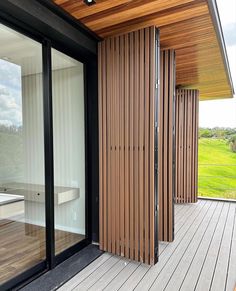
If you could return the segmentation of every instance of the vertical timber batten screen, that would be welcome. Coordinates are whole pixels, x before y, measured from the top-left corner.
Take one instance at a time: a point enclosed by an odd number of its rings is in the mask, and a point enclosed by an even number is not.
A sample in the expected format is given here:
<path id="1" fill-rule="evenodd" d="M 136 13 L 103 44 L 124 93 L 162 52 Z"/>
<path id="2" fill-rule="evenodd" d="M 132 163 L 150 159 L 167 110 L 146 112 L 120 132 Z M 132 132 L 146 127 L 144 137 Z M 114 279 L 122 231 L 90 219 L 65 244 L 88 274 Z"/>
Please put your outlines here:
<path id="1" fill-rule="evenodd" d="M 155 250 L 155 234 L 154 227 L 155 223 L 154 176 L 154 135 L 155 79 L 155 26 L 119 36 L 110 38 L 99 43 L 99 127 L 100 185 L 100 249 L 153 265 L 156 261 Z"/>
<path id="2" fill-rule="evenodd" d="M 160 60 L 160 87 L 159 110 L 159 118 L 158 122 L 159 126 L 158 143 L 159 141 L 158 150 L 158 186 L 159 218 L 159 240 L 172 242 L 174 238 L 174 192 L 175 188 L 174 183 L 175 178 L 174 163 L 175 159 L 174 146 L 175 144 L 174 133 L 175 92 L 175 54 L 174 50 L 165 50 L 161 51 Z"/>
<path id="3" fill-rule="evenodd" d="M 197 90 L 178 89 L 176 92 L 176 194 L 175 203 L 193 203 L 197 202 L 198 182 L 198 123 L 199 91 Z"/>

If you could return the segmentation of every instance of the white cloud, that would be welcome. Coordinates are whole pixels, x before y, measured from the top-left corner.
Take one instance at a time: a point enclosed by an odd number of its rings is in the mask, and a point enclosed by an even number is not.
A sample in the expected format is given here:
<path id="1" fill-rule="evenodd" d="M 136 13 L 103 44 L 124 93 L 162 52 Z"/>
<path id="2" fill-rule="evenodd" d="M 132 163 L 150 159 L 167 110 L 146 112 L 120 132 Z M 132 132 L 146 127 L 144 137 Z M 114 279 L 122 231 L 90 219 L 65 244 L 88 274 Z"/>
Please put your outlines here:
<path id="1" fill-rule="evenodd" d="M 22 109 L 20 105 L 16 103 L 16 101 L 14 97 L 13 98 L 7 89 L 8 88 L 0 88 L 0 124 L 16 125 L 17 126 L 21 125 L 22 121 Z"/>
<path id="2" fill-rule="evenodd" d="M 0 60 L 0 124 L 9 125 L 14 125 L 18 126 L 22 125 L 22 107 L 21 84 L 21 70 L 19 66 L 3 60 Z"/>

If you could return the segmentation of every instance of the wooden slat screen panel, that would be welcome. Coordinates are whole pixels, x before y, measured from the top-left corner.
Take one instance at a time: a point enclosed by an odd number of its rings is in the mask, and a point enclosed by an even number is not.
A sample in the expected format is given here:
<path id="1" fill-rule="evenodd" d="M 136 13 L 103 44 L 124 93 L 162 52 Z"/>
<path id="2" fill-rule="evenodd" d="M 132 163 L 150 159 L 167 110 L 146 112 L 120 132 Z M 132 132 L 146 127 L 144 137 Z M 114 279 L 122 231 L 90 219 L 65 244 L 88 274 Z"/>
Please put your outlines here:
<path id="1" fill-rule="evenodd" d="M 154 264 L 156 258 L 155 254 L 154 229 L 155 222 L 154 217 L 154 135 L 155 77 L 155 28 L 151 27 L 120 36 L 106 39 L 99 43 L 99 117 L 100 195 L 100 248 L 109 252 L 149 264 Z"/>
<path id="2" fill-rule="evenodd" d="M 175 199 L 176 203 L 192 203 L 197 202 L 198 180 L 198 118 L 199 96 L 199 90 L 194 90 L 178 89 L 176 92 L 176 197 Z"/>
<path id="3" fill-rule="evenodd" d="M 174 170 L 174 146 L 175 142 L 174 135 L 174 127 L 175 87 L 175 54 L 174 50 L 161 51 L 160 58 L 160 87 L 159 110 L 159 117 L 158 122 L 159 126 L 158 143 L 158 191 L 159 213 L 159 240 L 166 241 L 173 241 L 174 237 L 174 180 L 175 171 Z"/>

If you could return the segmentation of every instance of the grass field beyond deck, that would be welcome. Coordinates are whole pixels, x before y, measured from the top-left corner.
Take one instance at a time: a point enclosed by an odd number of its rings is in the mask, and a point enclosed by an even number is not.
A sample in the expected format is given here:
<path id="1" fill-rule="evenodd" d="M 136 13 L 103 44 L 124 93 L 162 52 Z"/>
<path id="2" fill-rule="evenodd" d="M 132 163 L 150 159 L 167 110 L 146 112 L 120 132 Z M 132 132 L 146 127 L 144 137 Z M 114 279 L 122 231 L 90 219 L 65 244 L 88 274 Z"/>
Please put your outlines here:
<path id="1" fill-rule="evenodd" d="M 218 197 L 225 198 L 236 199 L 236 154 L 231 151 L 228 144 L 226 140 L 209 138 L 200 138 L 199 141 L 199 189 L 198 194 L 199 196 Z"/>

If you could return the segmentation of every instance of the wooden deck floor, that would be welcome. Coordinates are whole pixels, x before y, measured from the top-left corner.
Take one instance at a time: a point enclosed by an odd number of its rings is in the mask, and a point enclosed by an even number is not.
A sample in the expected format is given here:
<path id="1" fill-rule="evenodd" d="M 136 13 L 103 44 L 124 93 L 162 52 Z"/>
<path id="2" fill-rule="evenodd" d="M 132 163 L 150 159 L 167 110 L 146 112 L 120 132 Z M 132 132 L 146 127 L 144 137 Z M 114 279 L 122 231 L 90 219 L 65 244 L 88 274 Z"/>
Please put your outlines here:
<path id="1" fill-rule="evenodd" d="M 235 213 L 236 207 L 236 203 L 232 203 L 200 200 L 197 204 L 183 205 L 175 205 L 175 239 L 173 243 L 160 243 L 159 254 L 160 252 L 159 262 L 153 267 L 124 259 L 104 252 L 104 254 L 79 273 L 59 289 L 60 291 L 79 290 L 92 290 L 96 291 L 103 290 L 111 291 L 116 290 L 122 290 L 126 291 L 133 290 L 146 291 L 144 290 L 189 291 L 195 290 L 202 291 L 206 291 L 210 290 L 215 291 L 233 291 L 236 283 L 236 218 Z"/>

